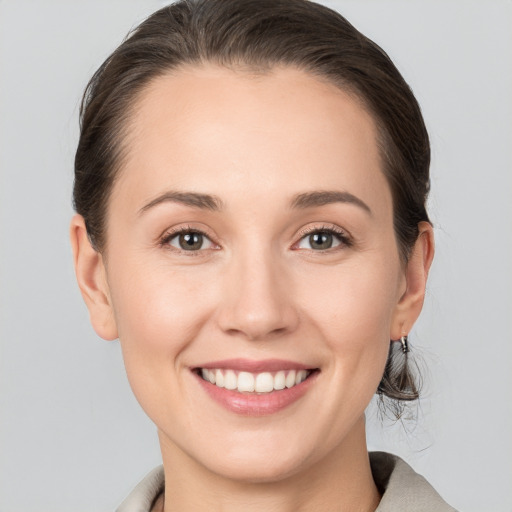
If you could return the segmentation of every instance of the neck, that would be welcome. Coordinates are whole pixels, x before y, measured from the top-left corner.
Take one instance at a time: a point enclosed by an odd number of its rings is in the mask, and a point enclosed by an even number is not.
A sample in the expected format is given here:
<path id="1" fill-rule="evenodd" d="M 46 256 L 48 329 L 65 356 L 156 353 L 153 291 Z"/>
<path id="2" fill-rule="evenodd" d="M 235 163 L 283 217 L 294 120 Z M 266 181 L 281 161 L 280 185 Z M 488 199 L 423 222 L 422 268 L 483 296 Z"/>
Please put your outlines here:
<path id="1" fill-rule="evenodd" d="M 160 437 L 165 473 L 165 498 L 162 509 L 166 512 L 174 512 L 184 510 L 192 512 L 214 511 L 231 512 L 243 510 L 247 512 L 266 510 L 270 512 L 302 512 L 314 510 L 318 512 L 374 512 L 381 498 L 372 477 L 365 437 L 364 418 L 362 418 L 341 444 L 316 463 L 278 481 L 266 482 L 253 482 L 234 480 L 212 472 L 177 447 L 160 432 Z"/>

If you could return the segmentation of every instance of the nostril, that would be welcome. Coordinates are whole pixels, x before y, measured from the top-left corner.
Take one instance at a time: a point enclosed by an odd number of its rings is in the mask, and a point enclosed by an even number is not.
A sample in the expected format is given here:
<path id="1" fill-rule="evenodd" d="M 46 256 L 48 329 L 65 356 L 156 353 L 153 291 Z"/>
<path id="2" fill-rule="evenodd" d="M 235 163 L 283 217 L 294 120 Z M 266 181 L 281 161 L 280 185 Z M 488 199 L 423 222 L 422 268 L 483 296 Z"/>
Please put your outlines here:
<path id="1" fill-rule="evenodd" d="M 251 341 L 260 341 L 277 338 L 295 330 L 298 324 L 299 316 L 289 292 L 289 287 L 267 266 L 257 264 L 250 268 L 243 266 L 247 273 L 243 275 L 236 274 L 236 281 L 230 280 L 226 285 L 216 320 L 219 327 L 232 337 L 242 337 Z"/>

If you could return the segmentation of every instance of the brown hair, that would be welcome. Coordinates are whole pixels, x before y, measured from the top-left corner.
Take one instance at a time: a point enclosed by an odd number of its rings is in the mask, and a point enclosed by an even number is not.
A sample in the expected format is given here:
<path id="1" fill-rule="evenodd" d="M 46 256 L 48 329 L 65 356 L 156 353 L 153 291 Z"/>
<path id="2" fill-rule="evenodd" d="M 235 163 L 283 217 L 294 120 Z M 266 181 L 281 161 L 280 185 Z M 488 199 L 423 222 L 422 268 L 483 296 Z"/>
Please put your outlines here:
<path id="1" fill-rule="evenodd" d="M 199 65 L 205 62 L 228 67 L 241 67 L 264 72 L 276 65 L 292 66 L 327 80 L 356 96 L 373 116 L 378 130 L 378 141 L 384 172 L 392 193 L 394 213 L 394 227 L 401 259 L 406 262 L 418 235 L 418 222 L 429 221 L 425 206 L 429 185 L 430 148 L 428 136 L 419 106 L 411 90 L 387 55 L 380 47 L 360 33 L 341 15 L 328 8 L 306 0 L 181 0 L 156 12 L 139 25 L 96 71 L 86 88 L 80 110 L 81 132 L 75 160 L 74 204 L 77 212 L 83 216 L 91 242 L 99 252 L 105 249 L 105 222 L 108 200 L 125 152 L 123 141 L 132 108 L 139 94 L 151 80 L 183 65 Z M 392 342 L 387 366 L 377 393 L 399 400 L 411 400 L 418 397 L 418 389 L 407 365 L 408 354 L 396 359 Z"/>

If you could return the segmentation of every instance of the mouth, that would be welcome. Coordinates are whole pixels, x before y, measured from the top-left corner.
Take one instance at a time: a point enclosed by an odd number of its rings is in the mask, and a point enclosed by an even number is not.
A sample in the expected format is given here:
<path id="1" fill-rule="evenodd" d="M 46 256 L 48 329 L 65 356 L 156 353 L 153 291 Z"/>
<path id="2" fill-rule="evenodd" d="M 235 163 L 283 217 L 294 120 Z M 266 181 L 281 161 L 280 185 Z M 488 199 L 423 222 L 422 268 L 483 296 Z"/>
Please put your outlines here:
<path id="1" fill-rule="evenodd" d="M 248 416 L 259 416 L 275 413 L 284 409 L 297 401 L 306 394 L 315 381 L 320 372 L 320 368 L 310 368 L 297 363 L 276 360 L 264 361 L 231 360 L 213 363 L 191 369 L 197 380 L 209 397 L 229 411 Z"/>
<path id="2" fill-rule="evenodd" d="M 256 373 L 231 369 L 213 368 L 199 368 L 195 370 L 202 379 L 217 387 L 241 393 L 254 393 L 261 394 L 290 389 L 302 383 L 314 373 L 317 369 L 299 369 L 283 370 L 272 372 L 260 372 Z"/>

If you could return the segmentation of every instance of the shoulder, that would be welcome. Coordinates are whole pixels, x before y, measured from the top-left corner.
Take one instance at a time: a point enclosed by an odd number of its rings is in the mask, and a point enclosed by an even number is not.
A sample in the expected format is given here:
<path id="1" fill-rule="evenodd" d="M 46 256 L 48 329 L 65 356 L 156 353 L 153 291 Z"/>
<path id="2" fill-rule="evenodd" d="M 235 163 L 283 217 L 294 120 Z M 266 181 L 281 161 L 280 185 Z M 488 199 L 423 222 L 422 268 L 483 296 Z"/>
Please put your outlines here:
<path id="1" fill-rule="evenodd" d="M 163 466 L 158 466 L 145 476 L 144 478 L 133 490 L 117 509 L 116 512 L 150 512 L 154 504 L 164 489 L 164 473 Z"/>
<path id="2" fill-rule="evenodd" d="M 402 511 L 429 512 L 456 512 L 456 510 L 447 504 L 427 481 L 424 477 L 415 472 L 407 463 L 397 456 L 383 452 L 370 452 L 370 460 L 373 477 L 382 496 L 381 502 L 375 512 L 398 512 Z M 164 489 L 164 473 L 163 466 L 159 466 L 151 471 L 134 489 L 118 508 L 116 512 L 150 512 L 154 504 Z"/>
<path id="3" fill-rule="evenodd" d="M 376 512 L 393 512 L 414 510 L 416 512 L 456 512 L 454 508 L 448 505 L 428 482 L 425 478 L 414 471 L 407 463 L 397 456 L 383 452 L 370 452 L 370 460 L 373 476 L 377 486 L 383 496 Z"/>

